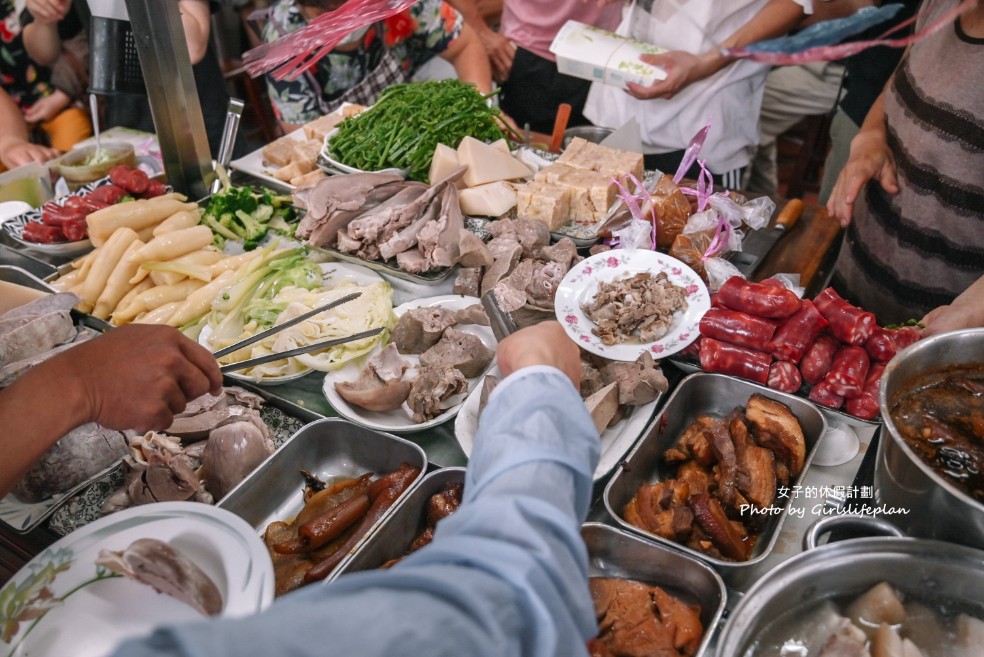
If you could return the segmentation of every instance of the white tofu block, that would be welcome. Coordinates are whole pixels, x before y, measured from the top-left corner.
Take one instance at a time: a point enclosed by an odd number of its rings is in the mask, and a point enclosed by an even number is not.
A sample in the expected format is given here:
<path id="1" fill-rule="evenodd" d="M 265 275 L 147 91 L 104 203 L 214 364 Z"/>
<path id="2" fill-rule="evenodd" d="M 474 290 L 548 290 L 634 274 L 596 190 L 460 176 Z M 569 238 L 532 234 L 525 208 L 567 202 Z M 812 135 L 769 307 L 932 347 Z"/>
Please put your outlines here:
<path id="1" fill-rule="evenodd" d="M 539 221 L 546 225 L 549 230 L 556 230 L 566 223 L 570 213 L 570 192 L 569 187 L 534 181 L 526 184 L 517 189 L 517 218 Z"/>
<path id="2" fill-rule="evenodd" d="M 470 136 L 466 136 L 459 145 L 457 151 L 459 163 L 468 167 L 463 178 L 466 186 L 471 187 L 502 180 L 515 180 L 525 178 L 532 175 L 532 171 L 524 164 L 507 153 L 482 142 Z"/>
<path id="3" fill-rule="evenodd" d="M 442 143 L 438 143 L 435 150 L 429 170 L 428 179 L 431 184 L 436 183 L 460 167 L 457 151 Z"/>

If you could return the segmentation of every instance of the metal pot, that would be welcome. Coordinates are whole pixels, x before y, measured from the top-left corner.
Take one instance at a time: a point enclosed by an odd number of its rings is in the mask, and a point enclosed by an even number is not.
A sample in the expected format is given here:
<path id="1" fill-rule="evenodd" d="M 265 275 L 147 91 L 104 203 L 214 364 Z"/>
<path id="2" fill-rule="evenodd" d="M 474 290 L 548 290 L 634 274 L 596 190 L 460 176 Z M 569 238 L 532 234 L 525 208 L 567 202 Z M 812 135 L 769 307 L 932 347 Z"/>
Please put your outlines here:
<path id="1" fill-rule="evenodd" d="M 892 422 L 889 411 L 892 399 L 917 377 L 953 365 L 984 365 L 984 329 L 973 329 L 942 334 L 921 340 L 902 351 L 891 360 L 882 375 L 879 404 L 886 430 L 882 432 L 879 443 L 874 478 L 875 493 L 878 504 L 884 508 L 908 512 L 885 516 L 912 536 L 938 539 L 984 549 L 984 505 L 942 478 L 907 445 Z"/>
<path id="2" fill-rule="evenodd" d="M 806 613 L 823 599 L 852 599 L 884 580 L 911 598 L 964 603 L 979 600 L 984 581 L 984 552 L 961 546 L 935 541 L 899 537 L 900 531 L 884 521 L 868 517 L 832 516 L 819 520 L 805 537 L 807 551 L 796 556 L 769 572 L 750 589 L 730 615 L 717 643 L 717 657 L 741 657 L 757 654 L 752 648 L 768 624 L 792 610 L 800 608 Z M 895 534 L 891 537 L 878 537 L 847 540 L 814 549 L 818 536 L 841 525 L 862 526 L 878 532 Z"/>

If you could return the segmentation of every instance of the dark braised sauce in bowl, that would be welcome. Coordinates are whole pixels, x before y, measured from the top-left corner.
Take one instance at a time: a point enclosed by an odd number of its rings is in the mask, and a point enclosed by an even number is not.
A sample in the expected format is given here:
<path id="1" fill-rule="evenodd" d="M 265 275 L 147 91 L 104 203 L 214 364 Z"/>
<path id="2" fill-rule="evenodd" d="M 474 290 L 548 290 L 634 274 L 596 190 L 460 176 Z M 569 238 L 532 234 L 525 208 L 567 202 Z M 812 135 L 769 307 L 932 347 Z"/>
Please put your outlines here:
<path id="1" fill-rule="evenodd" d="M 909 383 L 891 401 L 890 416 L 899 434 L 910 448 L 941 477 L 984 504 L 984 366 L 954 367 L 934 372 Z"/>

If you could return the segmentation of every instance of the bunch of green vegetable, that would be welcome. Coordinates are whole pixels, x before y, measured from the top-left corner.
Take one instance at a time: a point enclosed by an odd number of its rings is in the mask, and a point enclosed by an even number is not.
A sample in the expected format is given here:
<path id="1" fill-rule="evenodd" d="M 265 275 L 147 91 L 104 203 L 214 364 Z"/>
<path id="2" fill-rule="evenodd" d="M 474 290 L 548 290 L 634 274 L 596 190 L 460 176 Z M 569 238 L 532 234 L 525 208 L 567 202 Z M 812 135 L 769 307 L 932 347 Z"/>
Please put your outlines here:
<path id="1" fill-rule="evenodd" d="M 390 168 L 407 169 L 407 179 L 428 182 L 429 167 L 437 144 L 442 143 L 453 148 L 467 135 L 483 141 L 494 141 L 503 137 L 501 114 L 474 86 L 455 79 L 398 84 L 386 89 L 370 109 L 344 121 L 338 126 L 338 132 L 328 143 L 329 154 L 334 159 L 349 166 L 368 171 Z"/>
<path id="2" fill-rule="evenodd" d="M 287 223 L 295 218 L 296 213 L 290 194 L 277 194 L 267 189 L 256 190 L 246 186 L 225 185 L 222 190 L 210 197 L 200 223 L 211 228 L 215 236 L 215 245 L 221 248 L 226 240 L 242 241 L 245 250 L 251 250 L 257 247 L 271 229 L 291 238 L 295 226 Z"/>

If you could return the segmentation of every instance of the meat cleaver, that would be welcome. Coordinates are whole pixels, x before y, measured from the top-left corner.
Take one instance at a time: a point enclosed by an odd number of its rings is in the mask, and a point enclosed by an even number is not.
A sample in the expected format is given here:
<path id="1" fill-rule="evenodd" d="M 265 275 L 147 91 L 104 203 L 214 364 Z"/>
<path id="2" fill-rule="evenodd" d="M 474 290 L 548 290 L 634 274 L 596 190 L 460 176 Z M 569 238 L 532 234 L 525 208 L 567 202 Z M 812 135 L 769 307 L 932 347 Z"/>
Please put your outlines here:
<path id="1" fill-rule="evenodd" d="M 780 238 L 793 227 L 805 208 L 803 201 L 799 199 L 791 199 L 786 204 L 776 219 L 773 225 L 750 232 L 742 242 L 742 250 L 733 252 L 729 259 L 741 273 L 748 277 L 753 275 L 762 261 Z"/>

